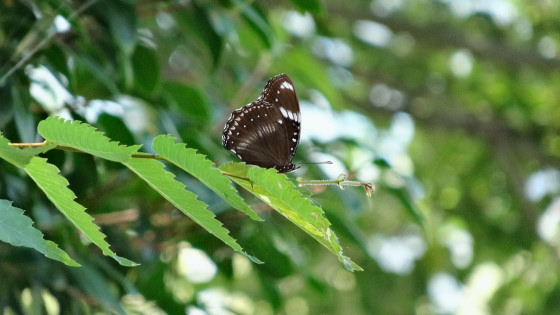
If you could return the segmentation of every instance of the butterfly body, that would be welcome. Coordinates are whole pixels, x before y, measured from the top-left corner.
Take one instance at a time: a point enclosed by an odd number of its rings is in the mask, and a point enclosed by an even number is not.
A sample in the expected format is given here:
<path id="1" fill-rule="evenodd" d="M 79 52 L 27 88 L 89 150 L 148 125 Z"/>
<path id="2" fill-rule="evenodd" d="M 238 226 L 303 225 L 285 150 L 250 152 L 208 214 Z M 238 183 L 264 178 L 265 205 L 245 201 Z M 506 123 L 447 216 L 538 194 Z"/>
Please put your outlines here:
<path id="1" fill-rule="evenodd" d="M 246 163 L 266 168 L 274 168 L 281 173 L 291 172 L 299 167 L 291 162 L 298 148 L 300 136 L 300 126 L 301 118 L 299 104 L 293 83 L 287 75 L 281 74 L 270 79 L 257 100 L 243 107 L 233 111 L 224 128 L 222 135 L 222 143 L 224 147 Z"/>

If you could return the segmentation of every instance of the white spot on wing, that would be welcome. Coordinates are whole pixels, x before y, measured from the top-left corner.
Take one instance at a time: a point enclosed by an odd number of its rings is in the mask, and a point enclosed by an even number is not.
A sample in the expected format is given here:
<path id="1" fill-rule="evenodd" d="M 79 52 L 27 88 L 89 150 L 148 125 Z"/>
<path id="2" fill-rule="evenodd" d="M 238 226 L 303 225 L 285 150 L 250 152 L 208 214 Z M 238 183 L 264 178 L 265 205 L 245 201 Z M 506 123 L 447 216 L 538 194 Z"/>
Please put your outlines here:
<path id="1" fill-rule="evenodd" d="M 277 120 L 277 121 L 279 124 L 283 124 L 283 121 L 280 119 Z"/>
<path id="2" fill-rule="evenodd" d="M 286 81 L 282 83 L 280 87 L 282 89 L 289 89 L 293 91 L 294 89 L 292 85 L 288 82 L 287 83 Z"/>
<path id="3" fill-rule="evenodd" d="M 280 110 L 282 115 L 286 118 L 288 118 L 288 111 L 283 107 L 279 107 L 279 111 Z"/>
<path id="4" fill-rule="evenodd" d="M 295 120 L 296 118 L 293 112 L 292 111 L 288 111 L 288 115 L 291 120 Z"/>

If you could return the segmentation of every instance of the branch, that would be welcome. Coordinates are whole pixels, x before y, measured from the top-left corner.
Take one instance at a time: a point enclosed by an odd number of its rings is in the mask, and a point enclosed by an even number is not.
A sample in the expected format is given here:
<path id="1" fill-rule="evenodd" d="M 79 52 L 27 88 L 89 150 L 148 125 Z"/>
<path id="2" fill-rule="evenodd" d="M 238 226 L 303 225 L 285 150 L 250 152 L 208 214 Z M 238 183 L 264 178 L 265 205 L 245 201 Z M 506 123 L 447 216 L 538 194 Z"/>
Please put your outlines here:
<path id="1" fill-rule="evenodd" d="M 337 179 L 333 180 L 306 180 L 302 178 L 297 178 L 300 187 L 307 185 L 336 185 L 342 190 L 344 190 L 344 186 L 363 186 L 365 190 L 368 197 L 370 197 L 375 190 L 375 186 L 371 183 L 364 183 L 356 181 L 346 181 L 347 175 L 345 174 L 340 174 Z"/>
<path id="2" fill-rule="evenodd" d="M 16 71 L 21 68 L 39 51 L 46 47 L 49 42 L 59 33 L 51 31 L 34 47 L 24 54 L 22 58 L 0 78 L 0 86 L 4 85 L 5 81 Z M 82 5 L 68 17 L 68 21 L 72 22 L 82 13 L 94 4 L 100 0 L 90 0 Z M 52 17 L 54 21 L 54 14 Z"/>

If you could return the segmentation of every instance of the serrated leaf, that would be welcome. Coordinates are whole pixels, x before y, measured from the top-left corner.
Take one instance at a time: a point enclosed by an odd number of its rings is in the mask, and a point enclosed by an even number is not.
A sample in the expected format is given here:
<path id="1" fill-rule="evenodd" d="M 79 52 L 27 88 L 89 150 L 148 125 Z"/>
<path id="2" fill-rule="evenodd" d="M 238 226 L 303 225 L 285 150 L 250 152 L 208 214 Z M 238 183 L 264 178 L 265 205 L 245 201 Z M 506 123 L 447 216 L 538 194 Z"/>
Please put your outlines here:
<path id="1" fill-rule="evenodd" d="M 49 141 L 62 146 L 70 147 L 109 160 L 123 163 L 130 159 L 132 154 L 135 154 L 141 146 L 139 145 L 130 146 L 120 145 L 116 142 L 112 141 L 106 137 L 100 132 L 88 124 L 77 121 L 65 121 L 64 119 L 56 117 L 50 117 L 45 120 L 40 122 L 38 126 L 38 130 L 39 134 Z"/>
<path id="2" fill-rule="evenodd" d="M 37 229 L 33 227 L 33 221 L 28 217 L 24 215 L 24 211 L 16 207 L 13 207 L 11 202 L 6 200 L 0 200 L 0 240 L 15 246 L 22 246 L 32 248 L 38 251 L 47 257 L 51 259 L 57 260 L 69 266 L 81 266 L 77 262 L 72 259 L 64 250 L 60 249 L 56 243 L 44 239 L 42 233 Z"/>
<path id="3" fill-rule="evenodd" d="M 237 193 L 227 178 L 221 175 L 220 171 L 213 167 L 214 163 L 206 158 L 206 156 L 197 153 L 195 149 L 187 148 L 185 144 L 181 143 L 176 143 L 176 139 L 171 136 L 162 136 L 156 137 L 153 141 L 153 148 L 157 154 L 180 168 L 195 177 L 220 196 L 229 204 L 233 207 L 245 213 L 254 220 L 262 221 L 258 214 L 251 209 Z"/>
<path id="4" fill-rule="evenodd" d="M 171 203 L 198 224 L 236 251 L 244 255 L 256 263 L 262 263 L 258 259 L 245 253 L 235 239 L 229 235 L 229 231 L 222 226 L 221 222 L 216 219 L 214 214 L 206 208 L 208 206 L 203 202 L 198 200 L 195 194 L 185 189 L 185 185 L 174 179 L 174 175 L 164 170 L 164 166 L 161 162 L 150 159 L 134 158 L 123 164 L 139 176 Z"/>
<path id="5" fill-rule="evenodd" d="M 102 233 L 97 225 L 93 223 L 93 218 L 85 212 L 85 208 L 74 200 L 76 197 L 72 191 L 68 188 L 68 181 L 63 177 L 59 175 L 59 171 L 57 167 L 49 163 L 43 158 L 35 157 L 23 168 L 27 173 L 63 215 L 75 225 L 87 238 L 101 249 L 104 255 L 111 257 L 124 266 L 136 266 L 137 264 L 127 259 L 117 256 L 114 252 L 110 250 L 109 245 L 105 240 L 105 235 Z"/>
<path id="6" fill-rule="evenodd" d="M 0 131 L 0 158 L 1 158 L 14 165 L 21 168 L 28 164 L 31 159 L 38 154 L 45 152 L 55 147 L 55 144 L 46 144 L 42 147 L 21 149 L 16 147 L 10 146 L 8 139 L 4 138 Z"/>
<path id="7" fill-rule="evenodd" d="M 297 191 L 293 183 L 288 180 L 286 175 L 277 173 L 275 169 L 264 169 L 257 167 L 247 165 L 242 163 L 230 162 L 220 166 L 221 170 L 232 175 L 230 178 L 263 201 L 299 227 L 336 255 L 348 271 L 361 271 L 363 269 L 352 261 L 349 257 L 343 255 L 342 249 L 334 232 L 330 227 L 330 223 L 324 216 L 324 212 L 320 207 L 313 205 L 309 199 L 303 197 L 301 193 Z"/>

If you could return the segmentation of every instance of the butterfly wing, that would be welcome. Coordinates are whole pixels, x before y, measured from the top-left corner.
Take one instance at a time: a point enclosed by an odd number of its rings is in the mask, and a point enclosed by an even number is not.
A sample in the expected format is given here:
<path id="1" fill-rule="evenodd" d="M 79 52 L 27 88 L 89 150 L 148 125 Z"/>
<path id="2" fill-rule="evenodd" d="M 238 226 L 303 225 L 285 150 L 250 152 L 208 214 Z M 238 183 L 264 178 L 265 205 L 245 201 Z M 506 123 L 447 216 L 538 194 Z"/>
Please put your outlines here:
<path id="1" fill-rule="evenodd" d="M 300 133 L 300 116 L 299 105 L 293 84 L 287 75 L 281 74 L 269 80 L 259 98 L 254 102 L 234 111 L 226 124 L 222 136 L 222 145 L 246 163 L 268 168 L 275 168 L 280 172 L 289 172 L 298 168 L 292 162 L 299 143 Z"/>

